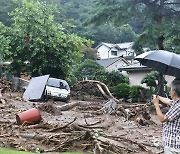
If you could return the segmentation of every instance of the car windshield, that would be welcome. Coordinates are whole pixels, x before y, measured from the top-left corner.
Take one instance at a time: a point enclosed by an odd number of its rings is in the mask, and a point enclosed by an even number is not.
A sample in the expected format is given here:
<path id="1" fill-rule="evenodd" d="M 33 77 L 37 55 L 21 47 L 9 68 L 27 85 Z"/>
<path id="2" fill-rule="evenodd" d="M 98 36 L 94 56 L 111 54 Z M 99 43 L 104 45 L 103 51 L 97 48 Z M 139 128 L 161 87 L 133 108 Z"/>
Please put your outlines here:
<path id="1" fill-rule="evenodd" d="M 69 86 L 67 82 L 64 80 L 52 78 L 49 78 L 47 84 L 49 86 L 58 88 L 63 89 L 69 90 Z"/>

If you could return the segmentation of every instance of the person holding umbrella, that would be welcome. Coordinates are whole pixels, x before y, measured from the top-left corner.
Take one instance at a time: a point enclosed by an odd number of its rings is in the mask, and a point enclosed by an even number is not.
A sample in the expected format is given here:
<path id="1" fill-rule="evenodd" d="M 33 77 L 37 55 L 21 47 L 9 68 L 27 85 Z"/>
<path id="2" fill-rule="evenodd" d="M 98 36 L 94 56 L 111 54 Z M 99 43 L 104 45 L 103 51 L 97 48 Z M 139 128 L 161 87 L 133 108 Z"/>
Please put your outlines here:
<path id="1" fill-rule="evenodd" d="M 153 95 L 153 97 L 152 101 L 155 107 L 157 115 L 162 123 L 163 123 L 162 139 L 164 148 L 164 153 L 167 154 L 180 154 L 180 79 L 178 78 L 177 78 L 172 81 L 171 86 L 170 97 L 171 95 L 172 100 L 157 95 Z M 160 101 L 168 105 L 170 105 L 170 107 L 169 111 L 165 114 L 163 114 L 159 106 L 159 101 Z"/>

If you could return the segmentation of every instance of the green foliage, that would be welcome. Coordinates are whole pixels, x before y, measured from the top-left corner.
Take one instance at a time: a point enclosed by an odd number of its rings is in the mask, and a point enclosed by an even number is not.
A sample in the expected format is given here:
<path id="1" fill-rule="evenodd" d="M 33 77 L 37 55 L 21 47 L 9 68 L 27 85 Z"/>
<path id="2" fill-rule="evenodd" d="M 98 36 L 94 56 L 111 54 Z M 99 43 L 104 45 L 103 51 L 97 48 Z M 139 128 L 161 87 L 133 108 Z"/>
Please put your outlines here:
<path id="1" fill-rule="evenodd" d="M 3 154 L 34 154 L 30 152 L 20 151 L 15 150 L 11 149 L 4 148 L 0 148 L 0 153 Z"/>
<path id="2" fill-rule="evenodd" d="M 75 76 L 78 81 L 83 79 L 96 80 L 100 81 L 104 83 L 109 87 L 115 86 L 116 85 L 120 83 L 129 83 L 129 79 L 127 77 L 116 71 L 110 71 L 112 72 L 105 71 L 104 67 L 103 67 L 100 65 L 95 61 L 90 59 L 87 59 L 78 66 L 76 66 L 76 68 L 73 74 L 75 75 L 73 76 L 72 77 L 73 81 Z"/>
<path id="3" fill-rule="evenodd" d="M 9 48 L 10 48 L 9 44 L 10 42 L 10 38 L 9 34 L 11 30 L 11 29 L 5 26 L 0 22 L 0 53 L 1 57 L 0 57 L 2 61 L 4 57 L 4 55 L 3 57 L 4 53 L 8 54 L 9 52 Z"/>
<path id="4" fill-rule="evenodd" d="M 112 88 L 111 87 L 111 91 L 112 91 L 114 96 L 118 98 L 124 98 L 126 101 L 129 97 L 130 93 L 130 86 L 126 83 L 121 83 L 116 86 Z"/>
<path id="5" fill-rule="evenodd" d="M 66 78 L 72 72 L 72 67 L 75 63 L 79 61 L 82 56 L 80 51 L 85 45 L 89 45 L 91 41 L 88 41 L 74 34 L 68 34 L 63 31 L 64 29 L 61 24 L 56 24 L 54 21 L 54 14 L 56 9 L 53 5 L 49 5 L 45 2 L 22 0 L 22 4 L 11 13 L 14 21 L 12 28 L 11 40 L 10 44 L 11 48 L 11 54 L 6 57 L 11 58 L 12 62 L 12 67 L 13 71 L 15 71 L 18 76 L 22 72 L 27 71 L 33 76 L 41 75 L 46 74 L 50 74 L 54 77 Z"/>
<path id="6" fill-rule="evenodd" d="M 57 10 L 54 14 L 54 21 L 61 24 L 65 28 L 63 32 L 67 32 L 74 33 L 82 37 L 93 40 L 95 43 L 94 42 L 94 47 L 98 45 L 99 43 L 104 42 L 117 43 L 129 41 L 134 41 L 136 37 L 136 35 L 132 29 L 126 26 L 124 28 L 124 26 L 119 28 L 114 26 L 114 24 L 111 24 L 109 21 L 102 25 L 84 25 L 85 21 L 89 18 L 91 17 L 90 12 L 99 5 L 103 4 L 102 0 L 99 4 L 98 4 L 91 0 L 80 0 L 82 1 L 76 0 L 35 0 L 33 1 L 46 2 L 52 5 L 56 5 L 58 9 Z M 13 22 L 12 18 L 8 15 L 8 12 L 10 12 L 15 9 L 18 5 L 21 5 L 21 0 L 5 0 L 1 0 L 0 4 L 0 21 L 5 25 L 10 26 Z M 13 1 L 17 1 L 19 3 L 18 4 L 13 2 Z M 104 3 L 106 3 L 105 0 Z M 110 3 L 111 5 L 111 0 Z"/>
<path id="7" fill-rule="evenodd" d="M 152 95 L 151 91 L 150 90 L 138 85 L 129 86 L 127 83 L 121 83 L 113 87 L 110 87 L 110 91 L 112 92 L 114 96 L 118 98 L 122 98 L 126 100 L 128 99 L 132 99 L 132 102 L 143 101 L 146 99 L 149 99 Z"/>
<path id="8" fill-rule="evenodd" d="M 83 54 L 83 58 L 84 60 L 87 59 L 97 60 L 97 50 L 92 48 L 85 48 L 82 50 Z"/>
<path id="9" fill-rule="evenodd" d="M 112 72 L 107 72 L 107 81 L 103 83 L 105 83 L 110 87 L 111 86 L 112 87 L 120 83 L 127 83 L 128 85 L 129 81 L 129 78 L 126 76 L 125 76 L 121 73 L 117 71 L 110 71 Z"/>
<path id="10" fill-rule="evenodd" d="M 77 79 L 78 80 L 82 80 L 86 78 L 90 80 L 91 79 L 95 79 L 95 77 L 98 72 L 103 72 L 104 74 L 105 70 L 104 67 L 103 67 L 97 63 L 96 62 L 96 61 L 89 59 L 87 59 L 83 62 L 77 67 L 76 68 L 74 72 L 74 74 Z"/>
<path id="11" fill-rule="evenodd" d="M 112 87 L 120 83 L 129 83 L 129 78 L 126 76 L 125 76 L 121 73 L 117 71 L 110 71 L 110 72 L 102 70 L 103 71 L 97 71 L 97 73 L 95 75 L 94 79 L 102 82 L 106 84 L 108 87 Z"/>
<path id="12" fill-rule="evenodd" d="M 141 82 L 141 84 L 146 84 L 146 86 L 150 88 L 150 93 L 149 91 L 150 94 L 148 95 L 151 95 L 158 92 L 158 83 L 157 85 L 158 81 L 158 72 L 154 71 L 145 75 Z M 167 82 L 164 78 L 164 84 L 167 84 Z"/>
<path id="13" fill-rule="evenodd" d="M 141 82 L 141 84 L 144 84 L 145 83 L 147 87 L 152 87 L 156 88 L 157 86 L 157 82 L 156 84 L 158 77 L 158 73 L 155 71 L 152 72 L 145 75 Z"/>
<path id="14" fill-rule="evenodd" d="M 144 96 L 144 100 L 147 96 L 147 89 L 144 88 L 144 87 L 137 85 L 133 85 L 135 86 L 131 86 L 130 89 L 130 98 L 132 98 L 132 102 L 136 102 L 141 98 L 142 100 L 142 98 L 141 91 Z"/>
<path id="15" fill-rule="evenodd" d="M 118 34 L 120 41 L 118 42 L 128 42 L 135 41 L 137 38 L 137 34 L 133 31 L 132 27 L 128 24 L 126 25 L 124 25 L 119 28 L 119 33 Z"/>
<path id="16" fill-rule="evenodd" d="M 127 26 L 120 28 L 118 28 L 109 22 L 107 22 L 99 26 L 100 25 L 88 25 L 84 24 L 87 19 L 91 16 L 89 13 L 91 11 L 98 5 L 91 0 L 80 0 L 82 1 L 76 0 L 69 0 L 63 1 L 65 0 L 60 0 L 58 1 L 54 1 L 55 5 L 56 3 L 59 9 L 60 8 L 61 13 L 56 15 L 55 17 L 58 22 L 62 23 L 63 22 L 66 26 L 67 24 L 67 30 L 71 32 L 73 32 L 81 36 L 92 40 L 95 42 L 94 45 L 95 46 L 102 42 L 107 42 L 116 43 L 128 41 L 133 41 L 136 37 L 136 35 L 133 30 L 125 27 Z"/>
<path id="17" fill-rule="evenodd" d="M 167 46 L 167 50 L 175 53 L 180 54 L 180 44 L 179 46 L 180 38 L 180 24 L 177 23 L 177 24 L 172 25 L 171 30 L 169 32 L 168 37 L 167 35 L 168 39 L 166 40 L 165 41 L 165 45 Z M 176 20 L 180 20 L 180 19 L 178 19 Z"/>
<path id="18" fill-rule="evenodd" d="M 13 11 L 16 7 L 17 5 L 12 1 L 14 0 L 0 0 L 0 23 L 1 21 L 4 25 L 8 26 L 12 26 L 11 25 L 13 21 L 9 15 L 8 12 L 9 12 Z"/>
<path id="19" fill-rule="evenodd" d="M 164 42 L 166 46 L 165 49 L 173 49 L 178 53 L 180 43 L 179 36 L 179 27 L 180 23 L 179 17 L 180 19 L 179 5 L 176 0 L 171 0 L 170 3 L 166 0 L 156 0 L 152 1 L 142 0 L 138 1 L 132 0 L 114 0 L 116 1 L 103 0 L 103 2 L 100 0 L 96 0 L 98 5 L 94 11 L 92 11 L 92 16 L 87 23 L 92 23 L 96 25 L 103 24 L 107 22 L 111 22 L 118 26 L 121 26 L 125 24 L 128 24 L 132 26 L 134 30 L 141 32 L 135 44 L 134 49 L 140 53 L 144 50 L 141 49 L 144 47 L 151 47 L 151 49 L 164 49 Z"/>

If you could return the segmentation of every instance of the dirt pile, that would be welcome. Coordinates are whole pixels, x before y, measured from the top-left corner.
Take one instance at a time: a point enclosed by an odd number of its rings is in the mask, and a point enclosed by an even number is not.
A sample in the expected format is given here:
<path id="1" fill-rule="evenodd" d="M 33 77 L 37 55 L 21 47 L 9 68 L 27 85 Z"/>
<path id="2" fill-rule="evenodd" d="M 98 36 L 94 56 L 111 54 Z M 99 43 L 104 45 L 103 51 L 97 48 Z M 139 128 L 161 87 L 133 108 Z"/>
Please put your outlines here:
<path id="1" fill-rule="evenodd" d="M 11 87 L 12 83 L 4 79 L 0 79 L 0 89 L 1 93 L 4 93 L 6 91 L 11 91 Z"/>

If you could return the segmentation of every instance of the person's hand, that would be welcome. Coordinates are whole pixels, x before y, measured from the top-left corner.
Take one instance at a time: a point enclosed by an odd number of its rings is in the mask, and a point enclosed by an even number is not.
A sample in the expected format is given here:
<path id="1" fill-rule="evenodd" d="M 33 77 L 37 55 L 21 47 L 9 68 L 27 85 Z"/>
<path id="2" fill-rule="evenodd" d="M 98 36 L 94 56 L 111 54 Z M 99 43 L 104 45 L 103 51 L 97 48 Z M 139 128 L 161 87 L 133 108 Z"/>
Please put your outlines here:
<path id="1" fill-rule="evenodd" d="M 152 101 L 154 105 L 155 106 L 159 106 L 159 101 L 157 97 L 157 95 L 153 95 Z"/>

